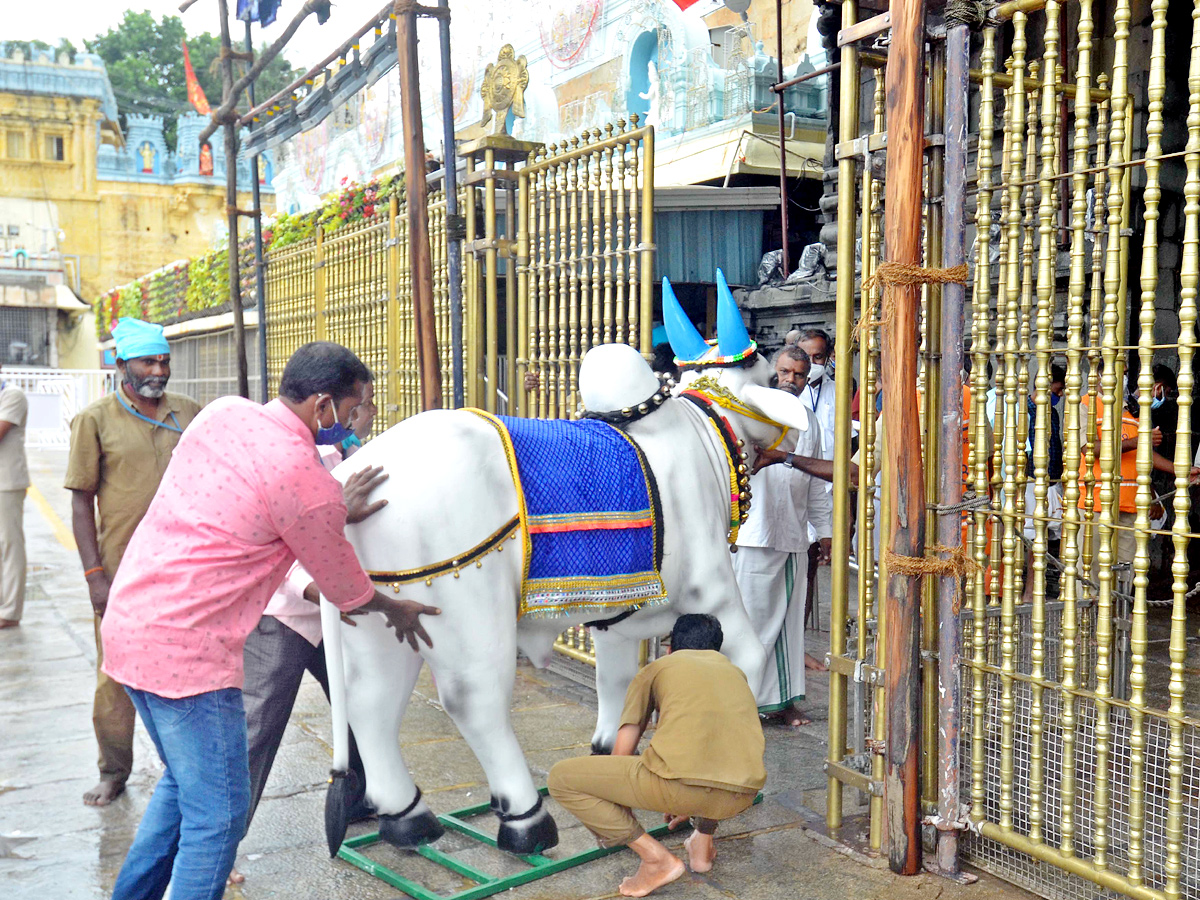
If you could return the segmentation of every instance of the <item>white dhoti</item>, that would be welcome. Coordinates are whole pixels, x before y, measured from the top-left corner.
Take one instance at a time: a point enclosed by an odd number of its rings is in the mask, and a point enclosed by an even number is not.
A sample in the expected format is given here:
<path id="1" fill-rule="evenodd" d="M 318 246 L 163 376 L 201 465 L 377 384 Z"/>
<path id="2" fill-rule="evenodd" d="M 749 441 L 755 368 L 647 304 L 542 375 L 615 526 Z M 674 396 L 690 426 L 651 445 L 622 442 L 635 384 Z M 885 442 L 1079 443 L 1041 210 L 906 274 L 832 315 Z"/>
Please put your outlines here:
<path id="1" fill-rule="evenodd" d="M 762 680 L 755 692 L 759 712 L 766 713 L 782 710 L 805 698 L 805 640 L 804 621 L 807 581 L 807 554 L 754 547 L 740 547 L 733 559 L 735 575 L 743 601 L 753 626 L 767 653 L 767 661 Z"/>

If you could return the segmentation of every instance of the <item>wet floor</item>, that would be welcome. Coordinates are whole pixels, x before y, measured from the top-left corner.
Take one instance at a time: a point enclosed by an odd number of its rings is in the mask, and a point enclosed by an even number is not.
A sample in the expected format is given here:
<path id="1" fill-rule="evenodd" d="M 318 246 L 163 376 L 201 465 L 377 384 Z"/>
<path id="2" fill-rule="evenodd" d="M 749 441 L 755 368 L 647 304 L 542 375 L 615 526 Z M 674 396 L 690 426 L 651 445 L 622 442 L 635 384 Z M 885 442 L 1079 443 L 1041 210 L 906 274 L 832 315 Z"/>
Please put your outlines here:
<path id="1" fill-rule="evenodd" d="M 27 606 L 22 627 L 0 632 L 0 894 L 7 900 L 95 900 L 107 897 L 161 769 L 141 725 L 135 735 L 135 767 L 126 794 L 105 810 L 83 806 L 80 795 L 96 781 L 96 752 L 90 718 L 95 656 L 91 614 L 77 556 L 69 546 L 69 499 L 60 486 L 66 455 L 60 451 L 30 451 L 35 488 L 25 506 L 30 573 Z M 982 886 L 963 888 L 928 874 L 906 879 L 827 847 L 809 829 L 825 788 L 826 681 L 819 675 L 809 683 L 812 724 L 797 730 L 768 728 L 768 785 L 764 802 L 720 828 L 715 870 L 703 876 L 689 874 L 655 896 L 752 900 L 787 897 L 907 900 L 922 897 L 1029 897 L 986 875 Z M 331 755 L 328 707 L 316 682 L 306 679 L 252 828 L 241 846 L 237 864 L 247 882 L 226 890 L 226 900 L 357 898 L 368 900 L 401 896 L 395 888 L 343 861 L 328 859 L 323 832 L 324 781 Z M 442 709 L 427 672 L 422 675 L 399 737 L 406 758 L 431 807 L 440 814 L 488 800 L 482 771 Z M 537 781 L 555 761 L 588 752 L 595 712 L 590 694 L 560 676 L 521 665 L 513 702 L 515 727 Z M 510 900 L 609 898 L 636 860 L 626 851 L 512 890 Z M 378 861 L 445 896 L 470 884 L 417 856 L 384 847 L 368 851 Z M 499 876 L 523 867 L 518 861 L 450 834 L 438 847 Z M 593 846 L 586 833 L 566 814 L 551 806 L 561 831 L 561 846 L 547 854 L 556 858 Z M 827 635 L 809 632 L 813 653 L 824 654 Z M 682 836 L 667 844 L 680 854 Z M 495 829 L 486 816 L 480 825 Z"/>

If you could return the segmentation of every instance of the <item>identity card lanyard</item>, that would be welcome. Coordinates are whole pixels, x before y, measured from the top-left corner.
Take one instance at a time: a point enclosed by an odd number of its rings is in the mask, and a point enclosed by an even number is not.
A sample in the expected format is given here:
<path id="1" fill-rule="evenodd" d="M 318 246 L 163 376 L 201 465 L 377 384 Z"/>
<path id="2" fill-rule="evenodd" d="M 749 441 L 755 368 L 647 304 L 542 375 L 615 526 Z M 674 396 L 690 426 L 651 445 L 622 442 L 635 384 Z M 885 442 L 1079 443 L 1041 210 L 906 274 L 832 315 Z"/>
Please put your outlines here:
<path id="1" fill-rule="evenodd" d="M 116 393 L 118 401 L 124 409 L 137 418 L 154 426 L 159 427 L 182 434 L 183 430 L 179 425 L 178 421 L 173 411 L 169 413 L 170 417 L 174 422 L 174 425 L 167 424 L 165 421 L 159 421 L 146 416 L 134 409 L 131 405 L 127 403 L 122 394 L 121 388 L 118 386 Z"/>

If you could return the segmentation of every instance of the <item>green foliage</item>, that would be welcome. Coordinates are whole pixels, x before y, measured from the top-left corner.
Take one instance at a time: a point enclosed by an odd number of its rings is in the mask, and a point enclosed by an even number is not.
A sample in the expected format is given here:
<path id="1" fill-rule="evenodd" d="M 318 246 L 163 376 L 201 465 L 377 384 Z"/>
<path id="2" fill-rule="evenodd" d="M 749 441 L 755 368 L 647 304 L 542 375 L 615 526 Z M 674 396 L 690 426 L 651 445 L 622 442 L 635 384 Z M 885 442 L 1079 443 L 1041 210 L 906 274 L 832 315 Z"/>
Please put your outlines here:
<path id="1" fill-rule="evenodd" d="M 133 316 L 164 324 L 226 304 L 229 299 L 227 249 L 221 248 L 189 261 L 160 270 L 102 295 L 98 300 L 97 332 L 101 339 L 107 339 L 115 317 Z M 392 194 L 402 197 L 403 176 L 388 176 L 363 184 L 343 180 L 342 191 L 317 210 L 297 215 L 281 214 L 263 226 L 264 253 L 274 252 L 314 236 L 318 227 L 327 234 L 358 223 L 385 218 Z M 253 241 L 248 237 L 241 239 L 239 247 L 240 276 L 243 304 L 254 294 Z"/>
<path id="2" fill-rule="evenodd" d="M 188 102 L 181 42 L 186 38 L 195 74 L 213 108 L 221 102 L 222 92 L 218 61 L 220 50 L 220 38 L 208 32 L 187 36 L 180 17 L 164 15 L 159 21 L 148 11 L 125 10 L 121 23 L 85 43 L 87 49 L 104 59 L 122 117 L 129 113 L 159 114 L 166 118 L 164 131 L 168 149 L 176 149 L 176 116 L 192 108 Z M 301 73 L 279 55 L 266 67 L 257 80 L 256 96 L 264 99 L 292 82 Z M 246 63 L 235 62 L 235 78 L 246 70 Z M 238 104 L 241 109 L 249 108 L 245 97 Z M 243 44 L 235 39 L 235 50 Z"/>

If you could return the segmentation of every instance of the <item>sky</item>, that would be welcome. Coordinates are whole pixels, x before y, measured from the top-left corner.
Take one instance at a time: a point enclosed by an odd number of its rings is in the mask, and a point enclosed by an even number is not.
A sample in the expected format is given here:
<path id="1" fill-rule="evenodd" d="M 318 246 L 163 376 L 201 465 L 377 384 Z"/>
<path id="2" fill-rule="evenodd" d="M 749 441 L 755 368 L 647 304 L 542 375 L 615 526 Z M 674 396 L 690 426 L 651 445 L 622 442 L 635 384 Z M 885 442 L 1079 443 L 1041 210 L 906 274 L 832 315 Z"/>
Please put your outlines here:
<path id="1" fill-rule="evenodd" d="M 83 42 L 119 23 L 125 8 L 150 11 L 156 19 L 166 15 L 178 15 L 179 0 L 59 0 L 52 6 L 53 14 L 47 14 L 47 8 L 37 3 L 5 2 L 4 23 L 5 38 L 15 40 L 39 39 L 53 45 L 65 37 L 82 50 Z M 334 0 L 330 20 L 320 26 L 312 15 L 302 24 L 284 52 L 285 57 L 294 65 L 306 68 L 320 61 L 352 33 L 386 5 L 388 0 Z M 207 31 L 219 34 L 218 7 L 217 0 L 198 0 L 181 18 L 189 34 Z M 267 29 L 253 25 L 254 45 L 275 40 L 302 5 L 300 0 L 283 0 L 276 22 Z M 244 34 L 244 23 L 233 22 L 234 38 L 240 41 Z M 236 0 L 229 0 L 231 15 L 236 6 Z"/>

